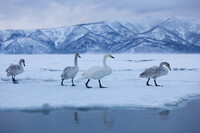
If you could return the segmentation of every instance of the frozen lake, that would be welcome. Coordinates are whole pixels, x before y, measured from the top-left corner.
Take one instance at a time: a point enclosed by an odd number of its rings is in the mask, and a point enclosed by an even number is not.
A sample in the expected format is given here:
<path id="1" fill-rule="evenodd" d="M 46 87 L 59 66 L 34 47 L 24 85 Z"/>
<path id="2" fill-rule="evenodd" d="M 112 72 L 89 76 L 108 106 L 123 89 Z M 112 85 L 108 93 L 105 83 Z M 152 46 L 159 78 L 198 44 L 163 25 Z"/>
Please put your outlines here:
<path id="1" fill-rule="evenodd" d="M 184 101 L 200 96 L 200 54 L 113 54 L 115 59 L 108 58 L 107 63 L 113 70 L 112 74 L 106 77 L 101 80 L 103 86 L 107 86 L 109 88 L 98 88 L 98 81 L 91 80 L 89 84 L 94 87 L 88 90 L 85 86 L 86 80 L 81 80 L 81 74 L 89 68 L 93 66 L 100 65 L 102 66 L 102 62 L 103 54 L 81 54 L 82 58 L 78 59 L 78 62 L 80 70 L 75 78 L 74 83 L 78 86 L 72 87 L 71 84 L 71 80 L 65 80 L 64 83 L 68 86 L 60 86 L 61 79 L 60 75 L 65 67 L 74 65 L 74 55 L 0 55 L 0 109 L 7 110 L 15 110 L 17 109 L 22 110 L 62 108 L 64 107 L 69 108 L 168 108 L 179 105 Z M 172 71 L 169 71 L 168 75 L 158 78 L 156 82 L 164 87 L 155 87 L 152 79 L 150 82 L 153 86 L 147 87 L 145 83 L 147 79 L 139 78 L 139 74 L 147 68 L 152 66 L 159 65 L 161 61 L 166 61 L 170 63 Z M 6 76 L 6 72 L 5 71 L 11 63 L 16 64 L 22 58 L 26 60 L 25 72 L 15 77 L 19 82 L 19 84 L 13 84 L 11 78 Z"/>

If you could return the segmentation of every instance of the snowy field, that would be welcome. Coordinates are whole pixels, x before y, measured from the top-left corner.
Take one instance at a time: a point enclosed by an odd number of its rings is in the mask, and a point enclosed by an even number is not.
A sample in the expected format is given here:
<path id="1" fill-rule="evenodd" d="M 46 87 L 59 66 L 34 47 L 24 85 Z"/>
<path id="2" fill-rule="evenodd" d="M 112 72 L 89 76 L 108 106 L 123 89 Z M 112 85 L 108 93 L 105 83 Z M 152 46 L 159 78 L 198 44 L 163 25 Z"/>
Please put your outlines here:
<path id="1" fill-rule="evenodd" d="M 74 66 L 74 55 L 0 55 L 0 109 L 7 110 L 30 110 L 34 109 L 34 110 L 50 108 L 64 108 L 62 107 L 71 108 L 167 108 L 177 106 L 184 101 L 196 97 L 200 96 L 200 55 L 190 54 L 117 54 L 113 54 L 115 59 L 107 58 L 107 64 L 113 69 L 113 73 L 101 80 L 103 86 L 107 86 L 109 88 L 99 88 L 98 81 L 91 80 L 89 85 L 94 87 L 88 90 L 85 86 L 86 79 L 81 80 L 81 74 L 91 66 L 102 65 L 103 54 L 82 54 L 78 62 L 80 70 L 75 78 L 74 83 L 78 86 L 72 87 L 71 84 L 71 80 L 64 80 L 65 87 L 60 85 L 61 80 L 60 77 L 63 69 L 67 66 Z M 145 83 L 147 79 L 139 78 L 139 74 L 146 68 L 157 65 L 162 61 L 166 61 L 170 63 L 172 70 L 167 75 L 157 79 L 157 83 L 164 86 L 162 87 L 155 87 L 152 79 L 150 82 L 153 86 L 147 87 Z M 26 62 L 25 72 L 15 77 L 19 82 L 19 84 L 13 84 L 11 78 L 6 76 L 6 69 L 12 62 L 17 64 L 20 58 L 24 58 Z"/>

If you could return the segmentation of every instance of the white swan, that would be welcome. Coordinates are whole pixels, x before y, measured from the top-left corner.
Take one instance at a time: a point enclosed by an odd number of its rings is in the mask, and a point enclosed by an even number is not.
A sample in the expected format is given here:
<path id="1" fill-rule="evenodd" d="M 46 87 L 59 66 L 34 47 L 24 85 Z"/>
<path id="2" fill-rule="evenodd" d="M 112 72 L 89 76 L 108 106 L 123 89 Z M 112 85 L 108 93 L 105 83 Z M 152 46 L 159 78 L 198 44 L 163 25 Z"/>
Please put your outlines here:
<path id="1" fill-rule="evenodd" d="M 7 74 L 7 76 L 12 76 L 12 80 L 14 84 L 18 84 L 17 79 L 16 81 L 15 76 L 23 72 L 24 72 L 24 67 L 23 69 L 22 63 L 25 67 L 25 60 L 24 59 L 20 59 L 19 64 L 20 65 L 15 65 L 11 64 L 6 70 Z"/>
<path id="2" fill-rule="evenodd" d="M 79 70 L 77 59 L 78 57 L 81 58 L 81 56 L 77 53 L 76 55 L 75 53 L 74 64 L 74 68 L 73 66 L 69 66 L 64 69 L 62 74 L 61 77 L 61 85 L 63 86 L 64 85 L 63 82 L 65 79 L 70 79 L 71 77 L 72 86 L 76 86 L 75 85 L 73 81 L 74 77 L 75 77 Z"/>
<path id="3" fill-rule="evenodd" d="M 155 66 L 147 69 L 142 73 L 140 75 L 141 78 L 148 78 L 147 82 L 146 83 L 147 86 L 150 86 L 149 82 L 150 78 L 153 78 L 154 80 L 154 82 L 156 86 L 160 86 L 161 85 L 157 85 L 156 81 L 156 77 L 157 78 L 161 76 L 167 75 L 168 74 L 168 70 L 162 65 L 165 65 L 171 72 L 170 64 L 166 62 L 161 62 L 159 66 Z"/>
<path id="4" fill-rule="evenodd" d="M 104 54 L 103 62 L 103 66 L 104 67 L 100 66 L 93 67 L 89 69 L 85 72 L 82 74 L 83 78 L 84 79 L 88 79 L 88 80 L 85 85 L 86 85 L 87 88 L 93 88 L 90 86 L 88 86 L 88 84 L 90 80 L 90 79 L 94 79 L 99 81 L 99 87 L 102 88 L 107 88 L 105 87 L 104 87 L 101 85 L 101 81 L 100 80 L 104 77 L 110 75 L 112 73 L 112 69 L 106 64 L 106 61 L 107 57 L 114 58 L 111 54 L 106 54 L 105 56 Z"/>

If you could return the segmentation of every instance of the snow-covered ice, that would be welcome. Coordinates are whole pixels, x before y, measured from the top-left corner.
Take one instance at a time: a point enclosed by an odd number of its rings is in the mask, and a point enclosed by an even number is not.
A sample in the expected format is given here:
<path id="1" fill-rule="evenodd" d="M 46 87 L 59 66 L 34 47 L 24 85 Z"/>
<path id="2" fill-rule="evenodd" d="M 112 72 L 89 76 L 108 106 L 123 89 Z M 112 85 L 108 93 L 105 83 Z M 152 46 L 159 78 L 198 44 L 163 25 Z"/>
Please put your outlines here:
<path id="1" fill-rule="evenodd" d="M 0 56 L 0 109 L 10 110 L 15 109 L 43 109 L 44 107 L 53 108 L 64 108 L 62 107 L 73 108 L 164 108 L 178 105 L 183 101 L 200 95 L 200 61 L 199 63 L 200 55 L 198 54 L 113 54 L 115 59 L 108 58 L 107 63 L 113 70 L 112 74 L 102 79 L 102 85 L 109 88 L 98 88 L 98 81 L 91 80 L 89 85 L 94 87 L 88 90 L 85 86 L 86 80 L 81 80 L 81 74 L 91 66 L 102 65 L 103 54 L 81 54 L 82 58 L 78 60 L 80 70 L 74 81 L 77 86 L 73 87 L 71 85 L 71 80 L 65 80 L 64 82 L 67 86 L 60 86 L 62 70 L 67 66 L 74 64 L 74 55 L 0 55 Z M 152 79 L 150 82 L 153 86 L 147 87 L 145 84 L 147 79 L 139 78 L 139 74 L 146 68 L 157 65 L 162 61 L 166 61 L 170 63 L 172 70 L 167 75 L 157 79 L 157 83 L 163 85 L 163 87 L 155 87 Z M 11 78 L 6 76 L 6 68 L 12 63 L 17 63 L 23 57 L 26 61 L 25 72 L 15 77 L 19 82 L 19 84 L 13 84 Z"/>

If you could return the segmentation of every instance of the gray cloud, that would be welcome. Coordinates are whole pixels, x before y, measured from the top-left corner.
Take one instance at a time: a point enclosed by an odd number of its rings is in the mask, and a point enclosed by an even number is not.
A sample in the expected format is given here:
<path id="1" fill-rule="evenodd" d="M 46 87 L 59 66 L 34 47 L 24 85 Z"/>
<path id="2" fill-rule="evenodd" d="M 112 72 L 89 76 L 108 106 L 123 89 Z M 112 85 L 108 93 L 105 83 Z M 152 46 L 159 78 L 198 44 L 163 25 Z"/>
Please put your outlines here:
<path id="1" fill-rule="evenodd" d="M 200 13 L 200 7 L 199 9 L 200 1 L 198 0 L 138 0 L 100 0 L 64 0 L 0 0 L 0 29 L 27 29 L 44 28 L 57 27 L 69 25 L 76 25 L 74 24 L 93 22 L 97 21 L 114 19 L 121 18 L 129 18 L 148 15 L 149 16 L 165 16 L 169 17 L 172 16 L 195 17 L 200 18 L 199 11 Z"/>

